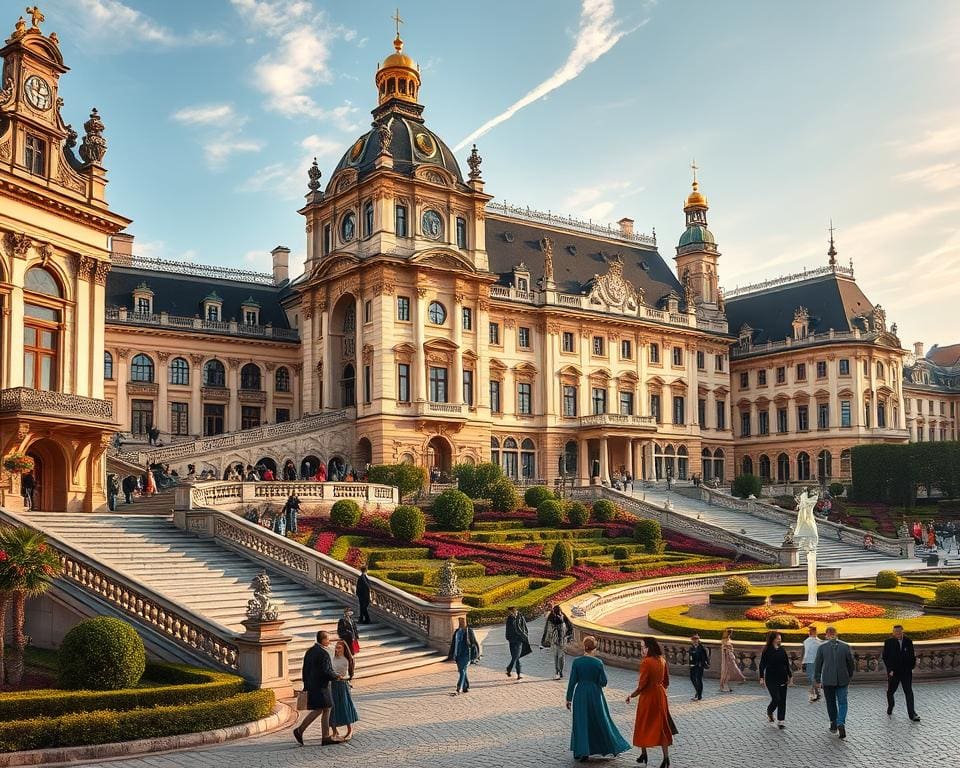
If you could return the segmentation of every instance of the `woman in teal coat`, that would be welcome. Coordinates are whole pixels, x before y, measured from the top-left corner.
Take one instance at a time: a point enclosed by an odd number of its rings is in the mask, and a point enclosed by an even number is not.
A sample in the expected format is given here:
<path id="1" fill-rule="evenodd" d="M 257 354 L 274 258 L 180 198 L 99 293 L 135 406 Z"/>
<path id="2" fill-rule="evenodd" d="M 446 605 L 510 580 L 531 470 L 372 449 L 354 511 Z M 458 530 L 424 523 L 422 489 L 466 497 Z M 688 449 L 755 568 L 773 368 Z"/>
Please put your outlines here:
<path id="1" fill-rule="evenodd" d="M 566 705 L 573 713 L 570 747 L 576 759 L 586 762 L 590 755 L 617 755 L 630 749 L 629 745 L 624 739 L 611 719 L 603 690 L 607 681 L 602 661 L 592 656 L 597 644 L 591 635 L 583 638 L 584 656 L 575 659 L 572 665 L 566 696 Z"/>

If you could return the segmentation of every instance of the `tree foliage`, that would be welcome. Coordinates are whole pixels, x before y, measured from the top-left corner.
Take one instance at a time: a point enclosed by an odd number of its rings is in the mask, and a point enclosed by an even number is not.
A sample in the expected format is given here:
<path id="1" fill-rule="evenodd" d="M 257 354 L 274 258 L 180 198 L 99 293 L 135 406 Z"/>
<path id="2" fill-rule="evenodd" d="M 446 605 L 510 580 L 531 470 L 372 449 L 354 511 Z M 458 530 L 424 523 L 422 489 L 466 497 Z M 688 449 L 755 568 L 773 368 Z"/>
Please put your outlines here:
<path id="1" fill-rule="evenodd" d="M 454 467 L 453 472 L 458 484 L 458 489 L 472 499 L 490 499 L 495 484 L 504 477 L 502 468 L 498 465 L 490 462 L 484 462 L 479 464 L 459 464 Z"/>
<path id="2" fill-rule="evenodd" d="M 397 487 L 401 499 L 420 492 L 424 487 L 426 480 L 426 468 L 406 463 L 398 464 L 386 464 L 370 466 L 368 473 L 368 481 L 371 483 L 387 485 Z"/>

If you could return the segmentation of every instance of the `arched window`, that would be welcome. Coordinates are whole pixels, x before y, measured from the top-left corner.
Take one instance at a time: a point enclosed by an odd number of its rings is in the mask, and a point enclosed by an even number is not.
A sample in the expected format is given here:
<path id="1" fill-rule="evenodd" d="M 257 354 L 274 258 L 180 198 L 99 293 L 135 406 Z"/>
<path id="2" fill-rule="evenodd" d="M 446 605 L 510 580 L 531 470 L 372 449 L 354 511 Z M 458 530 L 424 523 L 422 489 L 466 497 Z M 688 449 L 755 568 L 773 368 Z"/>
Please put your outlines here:
<path id="1" fill-rule="evenodd" d="M 248 363 L 242 367 L 240 374 L 240 388 L 243 390 L 254 390 L 259 391 L 261 388 L 261 372 L 259 367 L 253 363 Z"/>
<path id="2" fill-rule="evenodd" d="M 173 385 L 180 385 L 184 386 L 189 385 L 189 373 L 190 369 L 188 361 L 181 357 L 176 357 L 170 362 L 169 369 L 169 383 Z"/>
<path id="3" fill-rule="evenodd" d="M 664 450 L 664 467 L 667 478 L 676 478 L 675 463 L 675 451 L 673 445 L 667 445 Z"/>
<path id="4" fill-rule="evenodd" d="M 516 480 L 518 476 L 519 463 L 518 458 L 518 445 L 515 439 L 511 437 L 504 440 L 502 453 L 503 467 L 505 475 L 510 478 Z"/>
<path id="5" fill-rule="evenodd" d="M 216 359 L 212 359 L 205 364 L 204 369 L 204 386 L 211 387 L 225 387 L 225 369 L 221 361 Z"/>
<path id="6" fill-rule="evenodd" d="M 564 453 L 560 463 L 560 471 L 562 476 L 569 477 L 576 477 L 578 470 L 578 445 L 576 441 L 570 440 L 564 445 Z"/>
<path id="7" fill-rule="evenodd" d="M 801 481 L 805 481 L 810 479 L 810 458 L 808 453 L 804 452 L 800 452 L 797 457 L 797 478 Z"/>
<path id="8" fill-rule="evenodd" d="M 826 450 L 822 450 L 818 455 L 817 475 L 819 480 L 823 481 L 828 480 L 832 477 L 832 457 L 830 452 Z"/>
<path id="9" fill-rule="evenodd" d="M 521 472 L 523 479 L 532 480 L 536 478 L 535 445 L 531 439 L 527 438 L 521 442 Z"/>
<path id="10" fill-rule="evenodd" d="M 790 476 L 790 466 L 789 457 L 784 453 L 780 453 L 777 458 L 777 483 L 785 483 L 789 482 Z"/>
<path id="11" fill-rule="evenodd" d="M 26 272 L 24 284 L 24 290 L 57 298 L 62 298 L 62 292 L 59 284 L 56 278 L 47 270 L 41 267 L 32 267 Z"/>
<path id="12" fill-rule="evenodd" d="M 882 380 L 884 377 L 884 373 L 885 371 L 883 363 L 878 361 L 876 365 L 876 372 L 877 378 Z"/>
<path id="13" fill-rule="evenodd" d="M 355 306 L 351 303 L 346 308 L 344 314 L 343 329 L 344 333 L 354 333 L 356 328 L 356 311 Z"/>
<path id="14" fill-rule="evenodd" d="M 765 454 L 761 454 L 758 461 L 759 469 L 759 475 L 762 480 L 769 482 L 771 479 L 771 469 L 769 457 Z"/>
<path id="15" fill-rule="evenodd" d="M 368 201 L 364 204 L 363 213 L 364 231 L 363 236 L 368 237 L 373 233 L 374 223 L 374 206 L 372 201 Z"/>
<path id="16" fill-rule="evenodd" d="M 680 446 L 677 451 L 677 479 L 684 480 L 688 479 L 689 469 L 688 451 L 685 446 Z"/>
<path id="17" fill-rule="evenodd" d="M 135 382 L 150 383 L 154 382 L 154 363 L 150 357 L 142 353 L 133 357 L 131 364 L 131 381 Z"/>
<path id="18" fill-rule="evenodd" d="M 108 380 L 112 380 L 114 376 L 113 367 L 113 358 L 110 352 L 106 351 L 104 353 L 104 379 Z"/>
<path id="19" fill-rule="evenodd" d="M 491 463 L 498 465 L 500 464 L 500 443 L 496 437 L 491 437 Z"/>
<path id="20" fill-rule="evenodd" d="M 276 371 L 275 376 L 275 392 L 290 392 L 290 377 L 289 370 L 285 367 L 280 366 Z"/>
<path id="21" fill-rule="evenodd" d="M 744 475 L 749 475 L 753 474 L 753 459 L 749 456 L 744 456 L 742 460 L 741 467 L 741 473 Z"/>
<path id="22" fill-rule="evenodd" d="M 725 477 L 724 466 L 724 450 L 717 448 L 714 453 L 714 464 L 713 471 L 716 478 L 723 481 Z"/>
<path id="23" fill-rule="evenodd" d="M 342 407 L 352 407 L 356 405 L 355 386 L 355 370 L 352 364 L 346 364 L 343 369 L 343 374 L 341 384 L 342 389 L 341 394 L 341 399 Z"/>
<path id="24" fill-rule="evenodd" d="M 438 325 L 443 325 L 445 322 L 447 313 L 444 306 L 438 302 L 434 301 L 429 304 L 428 311 L 428 317 L 431 323 Z"/>
<path id="25" fill-rule="evenodd" d="M 840 475 L 844 477 L 850 477 L 851 473 L 851 453 L 850 449 L 845 449 L 841 451 L 840 458 Z"/>
<path id="26" fill-rule="evenodd" d="M 714 477 L 713 468 L 713 464 L 712 453 L 708 448 L 704 448 L 701 453 L 702 473 L 702 479 L 705 481 L 710 480 Z"/>
<path id="27" fill-rule="evenodd" d="M 62 290 L 59 283 L 52 273 L 41 267 L 32 267 L 26 272 L 24 284 L 23 359 L 23 383 L 26 388 L 53 391 L 59 389 L 59 351 L 61 347 L 61 323 L 63 316 Z"/>

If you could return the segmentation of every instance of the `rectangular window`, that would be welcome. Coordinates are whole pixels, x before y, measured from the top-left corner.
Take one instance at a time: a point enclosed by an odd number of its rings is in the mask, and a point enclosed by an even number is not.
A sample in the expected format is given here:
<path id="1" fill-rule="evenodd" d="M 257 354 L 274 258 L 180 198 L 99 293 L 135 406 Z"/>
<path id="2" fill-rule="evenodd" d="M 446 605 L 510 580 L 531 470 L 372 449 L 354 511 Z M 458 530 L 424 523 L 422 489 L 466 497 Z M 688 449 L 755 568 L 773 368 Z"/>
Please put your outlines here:
<path id="1" fill-rule="evenodd" d="M 777 408 L 777 432 L 781 434 L 788 432 L 788 414 L 786 408 Z"/>
<path id="2" fill-rule="evenodd" d="M 592 340 L 592 352 L 594 356 L 604 356 L 604 338 L 601 336 L 594 336 Z"/>
<path id="3" fill-rule="evenodd" d="M 518 330 L 518 346 L 527 350 L 530 346 L 530 329 L 526 327 L 520 327 Z"/>
<path id="4" fill-rule="evenodd" d="M 863 360 L 862 362 L 863 370 L 863 376 L 869 378 L 870 373 L 869 360 Z"/>
<path id="5" fill-rule="evenodd" d="M 871 407 L 869 401 L 864 404 L 864 426 L 869 428 L 871 425 Z M 933 434 L 931 431 L 931 436 Z"/>
<path id="6" fill-rule="evenodd" d="M 211 322 L 219 322 L 220 318 L 220 310 L 219 306 L 215 305 L 207 305 L 207 320 Z"/>
<path id="7" fill-rule="evenodd" d="M 621 359 L 628 360 L 632 359 L 632 342 L 629 340 L 621 340 Z"/>
<path id="8" fill-rule="evenodd" d="M 250 326 L 257 326 L 258 315 L 257 311 L 253 310 L 244 310 L 244 324 Z M 369 309 L 370 302 L 368 300 L 367 304 Z"/>
<path id="9" fill-rule="evenodd" d="M 521 381 L 518 385 L 517 413 L 523 415 L 532 415 L 532 384 Z"/>
<path id="10" fill-rule="evenodd" d="M 329 254 L 332 248 L 332 231 L 330 223 L 323 226 L 323 251 L 324 255 Z"/>
<path id="11" fill-rule="evenodd" d="M 796 381 L 805 381 L 807 377 L 806 368 L 806 363 L 798 363 L 796 366 Z"/>
<path id="12" fill-rule="evenodd" d="M 151 315 L 151 299 L 146 297 L 137 297 L 137 302 L 136 313 L 139 315 Z"/>
<path id="13" fill-rule="evenodd" d="M 682 396 L 673 396 L 673 424 L 678 425 L 683 425 L 685 422 L 685 398 Z"/>
<path id="14" fill-rule="evenodd" d="M 457 247 L 461 249 L 467 249 L 467 228 L 465 219 L 461 217 L 457 217 L 456 222 L 456 237 Z"/>
<path id="15" fill-rule="evenodd" d="M 840 400 L 840 427 L 852 427 L 851 410 L 851 400 Z"/>
<path id="16" fill-rule="evenodd" d="M 850 363 L 849 359 L 839 359 L 839 375 L 844 376 L 850 375 Z"/>
<path id="17" fill-rule="evenodd" d="M 56 390 L 58 382 L 58 348 L 59 332 L 53 328 L 47 327 L 38 323 L 24 325 L 24 386 L 31 389 L 50 391 Z M 27 311 L 37 313 L 40 308 L 33 305 L 27 305 Z"/>
<path id="18" fill-rule="evenodd" d="M 827 365 L 826 361 L 817 361 L 816 366 L 816 374 L 818 379 L 822 379 L 827 377 Z"/>
<path id="19" fill-rule="evenodd" d="M 46 161 L 46 142 L 42 139 L 27 133 L 25 145 L 25 165 L 28 171 L 37 175 L 45 175 Z"/>
<path id="20" fill-rule="evenodd" d="M 718 430 L 722 430 L 726 428 L 725 423 L 725 418 L 726 412 L 725 405 L 725 401 L 719 399 L 716 403 L 716 414 L 717 418 L 716 423 L 716 427 Z"/>
<path id="21" fill-rule="evenodd" d="M 145 400 L 133 399 L 131 405 L 131 433 L 137 435 L 146 435 L 153 425 L 153 410 L 154 404 L 152 400 Z"/>
<path id="22" fill-rule="evenodd" d="M 799 405 L 797 408 L 797 427 L 798 431 L 804 432 L 809 430 L 809 420 L 808 405 Z"/>
<path id="23" fill-rule="evenodd" d="M 472 309 L 467 307 L 462 308 L 462 329 L 466 331 L 472 331 Z"/>
<path id="24" fill-rule="evenodd" d="M 275 411 L 275 423 L 279 424 L 281 423 L 290 422 L 290 408 L 276 408 Z"/>
<path id="25" fill-rule="evenodd" d="M 742 437 L 749 437 L 751 434 L 751 415 L 749 411 L 741 411 L 741 422 L 740 429 Z"/>
<path id="26" fill-rule="evenodd" d="M 568 332 L 564 331 L 562 335 L 562 351 L 565 352 L 570 353 L 574 352 L 574 335 L 572 332 Z"/>
<path id="27" fill-rule="evenodd" d="M 474 372 L 471 370 L 465 370 L 462 372 L 463 380 L 463 402 L 469 407 L 473 407 L 474 403 Z"/>
<path id="28" fill-rule="evenodd" d="M 661 399 L 659 394 L 650 394 L 650 414 L 657 422 L 661 422 Z"/>
<path id="29" fill-rule="evenodd" d="M 261 409 L 257 406 L 241 406 L 241 430 L 252 429 L 259 427 L 261 423 Z"/>
<path id="30" fill-rule="evenodd" d="M 500 345 L 500 327 L 498 323 L 494 322 L 489 322 L 489 343 L 495 345 Z"/>
<path id="31" fill-rule="evenodd" d="M 749 388 L 749 372 L 741 372 L 739 376 L 740 384 L 740 389 L 745 389 Z"/>
<path id="32" fill-rule="evenodd" d="M 562 389 L 562 404 L 564 417 L 577 417 L 577 387 L 569 385 L 564 385 Z"/>
<path id="33" fill-rule="evenodd" d="M 501 398 L 501 382 L 498 380 L 490 380 L 490 408 L 492 413 L 497 414 L 502 413 Z"/>
<path id="34" fill-rule="evenodd" d="M 225 405 L 221 404 L 203 404 L 204 436 L 211 436 L 223 434 L 225 430 Z"/>
<path id="35" fill-rule="evenodd" d="M 364 323 L 370 323 L 372 320 L 372 300 L 366 300 L 364 304 Z"/>
<path id="36" fill-rule="evenodd" d="M 886 408 L 885 403 L 878 403 L 877 410 L 877 428 L 886 428 Z"/>
<path id="37" fill-rule="evenodd" d="M 817 425 L 818 429 L 823 430 L 829 429 L 830 424 L 829 413 L 829 403 L 819 403 L 817 406 Z"/>
<path id="38" fill-rule="evenodd" d="M 448 372 L 446 368 L 430 366 L 429 371 L 429 398 L 431 402 L 438 403 L 444 403 L 448 402 L 447 391 L 447 376 Z"/>
<path id="39" fill-rule="evenodd" d="M 702 399 L 698 399 L 698 425 L 702 428 L 706 428 L 706 400 L 701 398 Z"/>
<path id="40" fill-rule="evenodd" d="M 769 435 L 769 412 L 766 410 L 761 410 L 758 414 L 758 435 Z"/>
<path id="41" fill-rule="evenodd" d="M 766 386 L 767 382 L 767 373 L 766 369 L 761 369 L 757 371 L 757 382 L 758 386 Z"/>
<path id="42" fill-rule="evenodd" d="M 395 232 L 398 237 L 406 237 L 408 233 L 407 218 L 407 208 L 403 205 L 396 205 L 395 210 Z"/>
<path id="43" fill-rule="evenodd" d="M 397 317 L 398 321 L 406 322 L 410 322 L 410 298 L 405 296 L 397 296 Z"/>
<path id="44" fill-rule="evenodd" d="M 705 370 L 705 353 L 702 351 L 697 351 L 696 355 L 697 365 L 697 370 Z"/>
<path id="45" fill-rule="evenodd" d="M 189 435 L 188 403 L 176 402 L 170 403 L 170 430 L 171 434 L 180 436 L 181 435 Z"/>
<path id="46" fill-rule="evenodd" d="M 715 372 L 723 372 L 725 368 L 725 356 L 719 354 L 715 356 Z"/>
<path id="47" fill-rule="evenodd" d="M 410 402 L 410 365 L 406 363 L 400 363 L 398 366 L 398 381 L 397 400 L 406 403 Z"/>
<path id="48" fill-rule="evenodd" d="M 367 365 L 364 368 L 364 402 L 368 404 L 371 403 L 372 397 L 372 371 L 371 366 Z"/>
<path id="49" fill-rule="evenodd" d="M 607 392 L 606 388 L 592 388 L 592 411 L 594 415 L 605 414 L 607 411 Z"/>
<path id="50" fill-rule="evenodd" d="M 683 348 L 675 345 L 672 349 L 672 362 L 673 366 L 679 367 L 683 365 Z"/>
<path id="51" fill-rule="evenodd" d="M 659 344 L 655 343 L 651 343 L 649 346 L 649 362 L 655 364 L 659 364 L 660 360 L 660 355 Z"/>
<path id="52" fill-rule="evenodd" d="M 619 411 L 621 415 L 633 415 L 634 411 L 634 394 L 631 392 L 619 392 Z"/>
<path id="53" fill-rule="evenodd" d="M 776 384 L 785 384 L 786 380 L 785 366 L 781 366 L 776 368 Z"/>

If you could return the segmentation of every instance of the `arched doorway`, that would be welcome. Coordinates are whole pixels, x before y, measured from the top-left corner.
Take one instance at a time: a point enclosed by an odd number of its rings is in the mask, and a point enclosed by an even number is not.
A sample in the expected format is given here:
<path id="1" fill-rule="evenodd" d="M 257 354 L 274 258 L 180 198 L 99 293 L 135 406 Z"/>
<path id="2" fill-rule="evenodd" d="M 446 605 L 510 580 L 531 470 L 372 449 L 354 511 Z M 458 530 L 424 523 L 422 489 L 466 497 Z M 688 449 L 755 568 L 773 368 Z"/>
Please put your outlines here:
<path id="1" fill-rule="evenodd" d="M 759 475 L 763 481 L 769 483 L 772 478 L 770 462 L 769 456 L 765 454 L 761 454 L 759 458 Z"/>
<path id="2" fill-rule="evenodd" d="M 578 467 L 578 445 L 576 441 L 570 440 L 565 444 L 563 455 L 560 457 L 559 468 L 560 477 L 573 478 L 577 477 Z"/>
<path id="3" fill-rule="evenodd" d="M 741 473 L 744 475 L 749 475 L 753 474 L 753 459 L 749 456 L 744 456 L 742 460 L 742 466 Z"/>
<path id="4" fill-rule="evenodd" d="M 818 464 L 817 473 L 819 481 L 822 483 L 829 481 L 832 477 L 832 454 L 827 450 L 822 450 L 818 455 Z"/>
<path id="5" fill-rule="evenodd" d="M 356 464 L 361 470 L 366 470 L 372 462 L 372 444 L 368 438 L 363 437 L 359 439 L 357 446 L 357 459 Z"/>
<path id="6" fill-rule="evenodd" d="M 57 512 L 65 512 L 67 508 L 67 487 L 70 471 L 63 449 L 57 443 L 47 438 L 35 442 L 28 447 L 27 455 L 34 460 L 33 480 L 34 486 L 32 509 L 40 511 Z"/>
<path id="7" fill-rule="evenodd" d="M 443 437 L 435 436 L 428 442 L 426 456 L 427 466 L 429 470 L 438 469 L 441 473 L 445 473 L 449 474 L 452 467 L 452 449 L 450 443 Z"/>
<path id="8" fill-rule="evenodd" d="M 330 343 L 330 372 L 324 370 L 323 375 L 332 377 L 331 386 L 328 390 L 331 402 L 323 404 L 327 407 L 353 407 L 356 403 L 356 379 L 357 363 L 356 332 L 357 328 L 356 299 L 352 294 L 346 293 L 338 299 L 331 314 L 326 343 Z"/>
<path id="9" fill-rule="evenodd" d="M 300 475 L 301 479 L 310 479 L 314 477 L 321 463 L 320 459 L 314 455 L 308 455 L 302 459 L 300 466 Z"/>
<path id="10" fill-rule="evenodd" d="M 784 453 L 780 453 L 777 458 L 777 483 L 788 483 L 790 479 L 790 466 L 789 457 Z"/>
<path id="11" fill-rule="evenodd" d="M 262 457 L 256 462 L 255 467 L 258 468 L 269 469 L 273 474 L 274 478 L 277 478 L 277 474 L 278 470 L 276 461 L 269 457 Z"/>
<path id="12" fill-rule="evenodd" d="M 353 469 L 343 456 L 337 454 L 330 457 L 327 463 L 327 478 L 331 481 L 342 481 L 346 480 L 348 475 Z"/>

